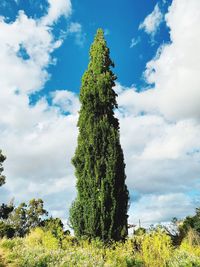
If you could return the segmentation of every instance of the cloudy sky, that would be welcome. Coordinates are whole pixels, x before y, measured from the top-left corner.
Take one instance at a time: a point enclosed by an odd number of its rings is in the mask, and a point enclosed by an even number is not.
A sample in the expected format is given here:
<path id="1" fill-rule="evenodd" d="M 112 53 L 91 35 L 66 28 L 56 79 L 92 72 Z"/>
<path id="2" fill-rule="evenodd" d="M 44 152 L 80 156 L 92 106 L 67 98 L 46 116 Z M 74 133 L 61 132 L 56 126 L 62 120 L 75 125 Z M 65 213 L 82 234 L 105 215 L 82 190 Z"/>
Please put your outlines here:
<path id="1" fill-rule="evenodd" d="M 79 104 L 78 96 L 82 74 L 88 65 L 88 51 L 97 28 L 103 27 L 111 54 L 116 66 L 114 71 L 118 77 L 115 90 L 118 94 L 119 109 L 115 112 L 121 124 L 121 141 L 125 156 L 127 180 L 131 198 L 131 206 L 129 212 L 129 223 L 138 223 L 139 218 L 144 226 L 152 223 L 169 221 L 174 216 L 181 218 L 189 214 L 193 214 L 196 207 L 200 206 L 200 90 L 200 30 L 200 0 L 194 0 L 112 0 L 108 1 L 54 0 L 1 0 L 0 5 L 0 146 L 7 158 L 4 165 L 7 182 L 0 190 L 0 202 L 6 202 L 13 198 L 17 204 L 35 197 L 44 199 L 46 207 L 53 216 L 60 216 L 67 221 L 68 209 L 76 194 L 74 170 L 70 162 L 76 146 L 77 132 L 76 124 L 78 116 Z"/>

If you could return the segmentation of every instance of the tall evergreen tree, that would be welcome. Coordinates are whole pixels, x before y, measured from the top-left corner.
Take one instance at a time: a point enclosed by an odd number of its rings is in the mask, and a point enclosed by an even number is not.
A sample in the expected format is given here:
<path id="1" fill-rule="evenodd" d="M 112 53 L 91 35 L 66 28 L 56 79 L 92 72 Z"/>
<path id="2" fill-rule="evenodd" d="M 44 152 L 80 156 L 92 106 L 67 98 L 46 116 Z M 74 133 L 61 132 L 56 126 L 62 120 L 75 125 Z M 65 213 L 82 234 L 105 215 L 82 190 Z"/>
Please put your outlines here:
<path id="1" fill-rule="evenodd" d="M 5 182 L 5 177 L 6 176 L 2 175 L 3 169 L 4 171 L 2 164 L 5 160 L 6 158 L 2 153 L 1 149 L 0 151 L 0 186 L 2 186 Z"/>
<path id="2" fill-rule="evenodd" d="M 82 83 L 80 95 L 81 108 L 78 123 L 79 130 L 78 145 L 74 156 L 72 162 L 75 167 L 75 172 L 77 179 L 77 197 L 70 210 L 70 222 L 77 236 L 86 236 L 90 238 L 94 238 L 98 237 L 105 242 L 111 240 L 123 240 L 127 235 L 127 213 L 129 196 L 125 180 L 125 168 L 123 152 L 120 143 L 118 119 L 114 115 L 114 111 L 117 107 L 116 94 L 112 88 L 114 87 L 116 78 L 111 69 L 115 65 L 110 58 L 110 53 L 105 40 L 103 30 L 99 29 L 90 50 L 90 61 L 87 69 L 82 78 Z"/>

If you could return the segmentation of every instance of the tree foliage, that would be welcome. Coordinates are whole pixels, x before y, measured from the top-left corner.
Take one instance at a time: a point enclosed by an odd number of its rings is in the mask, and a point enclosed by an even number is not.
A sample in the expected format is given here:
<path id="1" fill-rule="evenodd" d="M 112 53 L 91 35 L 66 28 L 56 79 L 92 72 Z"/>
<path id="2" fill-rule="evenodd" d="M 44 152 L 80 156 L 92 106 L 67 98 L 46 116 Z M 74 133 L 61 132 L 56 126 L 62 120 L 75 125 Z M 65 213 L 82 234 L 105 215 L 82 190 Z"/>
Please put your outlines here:
<path id="1" fill-rule="evenodd" d="M 0 207 L 0 219 L 8 219 L 9 215 L 13 210 L 14 208 L 13 203 L 8 204 L 8 205 L 3 203 Z"/>
<path id="2" fill-rule="evenodd" d="M 59 240 L 62 240 L 64 237 L 65 232 L 64 231 L 64 226 L 60 218 L 55 218 L 51 217 L 47 219 L 43 222 L 43 228 L 48 231 L 51 232 L 52 235 Z"/>
<path id="3" fill-rule="evenodd" d="M 194 216 L 188 216 L 184 219 L 182 223 L 179 224 L 179 229 L 181 237 L 184 238 L 186 236 L 190 229 L 191 229 L 195 230 L 200 236 L 200 208 L 196 208 L 196 212 Z"/>
<path id="4" fill-rule="evenodd" d="M 2 186 L 5 182 L 5 177 L 6 176 L 2 175 L 3 169 L 4 171 L 2 164 L 5 160 L 6 158 L 2 153 L 1 149 L 0 151 L 0 186 Z"/>
<path id="5" fill-rule="evenodd" d="M 6 222 L 4 221 L 0 221 L 0 238 L 7 237 L 5 238 L 10 238 L 14 237 L 15 231 L 14 227 Z"/>
<path id="6" fill-rule="evenodd" d="M 10 215 L 8 219 L 8 223 L 14 227 L 15 231 L 15 236 L 19 236 L 22 237 L 26 234 L 32 229 L 42 225 L 43 219 L 43 217 L 47 215 L 48 213 L 44 208 L 44 204 L 42 199 L 32 199 L 33 200 L 30 200 L 28 206 L 26 203 L 22 203 L 17 207 L 16 207 Z"/>
<path id="7" fill-rule="evenodd" d="M 0 208 L 0 237 L 4 237 L 11 238 L 15 236 L 18 237 L 23 237 L 28 234 L 32 230 L 38 228 L 36 227 L 40 227 L 45 231 L 51 232 L 54 237 L 61 241 L 66 235 L 70 234 L 70 232 L 64 230 L 64 226 L 60 218 L 48 217 L 48 212 L 44 208 L 44 204 L 42 199 L 31 199 L 28 204 L 24 203 L 19 204 L 19 206 L 15 207 L 12 202 L 8 205 L 2 204 Z"/>
<path id="8" fill-rule="evenodd" d="M 77 188 L 78 194 L 76 199 L 72 205 L 70 212 L 70 221 L 76 235 L 92 238 L 98 237 L 104 241 L 125 239 L 127 233 L 127 227 L 128 191 L 125 182 L 125 168 L 123 152 L 120 143 L 118 119 L 114 115 L 114 111 L 117 107 L 116 96 L 114 89 L 116 77 L 111 69 L 114 65 L 109 54 L 109 49 L 104 38 L 103 30 L 99 29 L 90 50 L 90 61 L 87 69 L 83 76 L 80 96 L 81 108 L 78 123 L 79 130 L 78 145 L 74 156 L 72 162 L 75 167 L 75 172 L 77 179 Z"/>

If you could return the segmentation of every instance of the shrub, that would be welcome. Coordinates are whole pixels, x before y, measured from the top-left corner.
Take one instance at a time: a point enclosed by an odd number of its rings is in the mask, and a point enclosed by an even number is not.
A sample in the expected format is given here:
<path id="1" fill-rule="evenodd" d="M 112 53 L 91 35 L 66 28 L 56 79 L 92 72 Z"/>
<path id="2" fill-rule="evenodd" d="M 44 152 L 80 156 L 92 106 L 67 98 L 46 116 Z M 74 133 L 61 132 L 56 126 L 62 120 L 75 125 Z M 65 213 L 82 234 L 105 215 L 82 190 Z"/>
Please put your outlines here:
<path id="1" fill-rule="evenodd" d="M 170 237 L 163 231 L 161 229 L 157 229 L 157 230 L 151 232 L 145 235 L 144 236 L 141 245 L 141 250 L 143 261 L 144 259 L 145 266 L 150 266 L 148 267 L 157 266 L 162 267 L 167 266 L 167 263 L 172 255 L 173 249 L 172 251 L 172 246 Z"/>
<path id="2" fill-rule="evenodd" d="M 35 247 L 39 246 L 45 248 L 43 249 L 55 250 L 59 248 L 59 240 L 55 238 L 51 232 L 49 231 L 44 231 L 43 229 L 39 228 L 35 228 L 35 229 L 31 231 L 29 235 L 26 237 L 24 241 L 27 246 L 31 247 Z"/>
<path id="3" fill-rule="evenodd" d="M 7 238 L 11 238 L 13 237 L 15 233 L 15 229 L 10 225 L 5 223 L 6 222 L 0 221 L 0 238 L 7 237 Z"/>
<path id="4" fill-rule="evenodd" d="M 175 248 L 172 247 L 170 238 L 162 229 L 152 230 L 151 232 L 140 234 L 131 238 L 129 238 L 124 242 L 114 242 L 106 245 L 98 239 L 92 240 L 77 239 L 71 236 L 65 236 L 61 241 L 53 235 L 50 231 L 46 231 L 42 228 L 35 228 L 30 234 L 23 238 L 5 239 L 0 240 L 0 251 L 6 261 L 5 266 L 28 267 L 62 267 L 81 266 L 91 267 L 95 266 L 100 267 L 200 267 L 200 253 L 199 236 L 194 232 L 190 232 L 179 247 Z"/>
<path id="5" fill-rule="evenodd" d="M 50 231 L 54 237 L 61 241 L 64 237 L 64 231 L 63 224 L 61 220 L 62 219 L 56 218 L 52 218 L 52 217 L 48 219 L 43 222 L 44 225 L 43 228 L 45 231 Z"/>
<path id="6" fill-rule="evenodd" d="M 169 267 L 200 267 L 200 258 L 190 254 L 189 252 L 178 249 L 177 249 L 174 254 L 173 256 L 169 261 Z"/>
<path id="7" fill-rule="evenodd" d="M 14 247 L 19 246 L 23 244 L 23 240 L 21 238 L 7 239 L 5 238 L 1 240 L 0 243 L 0 247 L 6 250 L 12 250 Z"/>
<path id="8" fill-rule="evenodd" d="M 192 255 L 195 256 L 200 257 L 200 238 L 199 233 L 192 229 L 190 229 L 186 236 L 183 240 L 181 244 L 179 249 L 184 252 L 189 253 L 192 257 Z"/>
<path id="9" fill-rule="evenodd" d="M 64 249 L 69 249 L 67 248 L 75 246 L 79 243 L 77 238 L 69 235 L 65 236 L 62 240 L 62 244 L 61 242 L 62 245 L 63 250 Z"/>

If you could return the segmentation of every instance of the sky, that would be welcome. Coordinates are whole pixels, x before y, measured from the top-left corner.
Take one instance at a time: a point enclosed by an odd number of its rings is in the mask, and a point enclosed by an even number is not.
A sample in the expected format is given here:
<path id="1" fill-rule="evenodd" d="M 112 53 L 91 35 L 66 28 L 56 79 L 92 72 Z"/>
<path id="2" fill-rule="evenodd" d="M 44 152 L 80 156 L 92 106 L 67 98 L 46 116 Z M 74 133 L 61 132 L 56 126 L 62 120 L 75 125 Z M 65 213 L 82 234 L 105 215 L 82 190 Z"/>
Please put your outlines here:
<path id="1" fill-rule="evenodd" d="M 127 180 L 130 196 L 129 223 L 138 224 L 139 220 L 143 226 L 170 221 L 173 217 L 182 218 L 195 213 L 195 208 L 200 206 L 200 107 L 199 103 L 200 95 L 200 30 L 200 0 L 125 0 L 111 1 L 49 0 L 1 0 L 0 6 L 0 147 L 7 158 L 4 165 L 4 173 L 7 177 L 5 185 L 0 188 L 0 203 L 14 199 L 15 205 L 33 198 L 42 198 L 51 215 L 60 217 L 67 223 L 69 208 L 76 195 L 76 181 L 71 160 L 76 147 L 78 130 L 76 126 L 79 107 L 79 93 L 82 76 L 87 67 L 89 49 L 98 28 L 103 28 L 115 67 L 114 71 L 118 78 L 114 89 L 118 95 L 119 108 L 115 113 L 120 122 L 121 143 L 125 156 Z"/>

